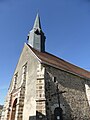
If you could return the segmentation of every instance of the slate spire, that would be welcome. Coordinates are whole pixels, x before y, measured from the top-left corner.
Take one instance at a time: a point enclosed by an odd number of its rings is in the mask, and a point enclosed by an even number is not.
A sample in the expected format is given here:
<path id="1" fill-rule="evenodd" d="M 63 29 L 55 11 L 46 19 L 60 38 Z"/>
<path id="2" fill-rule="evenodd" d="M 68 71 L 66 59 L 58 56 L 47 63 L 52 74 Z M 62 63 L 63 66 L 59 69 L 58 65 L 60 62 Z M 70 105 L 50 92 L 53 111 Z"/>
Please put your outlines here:
<path id="1" fill-rule="evenodd" d="M 37 14 L 34 24 L 33 28 L 29 33 L 27 38 L 28 42 L 29 45 L 35 49 L 41 52 L 45 52 L 45 37 L 43 32 L 41 28 L 40 18 L 38 14 Z"/>
<path id="2" fill-rule="evenodd" d="M 41 30 L 41 26 L 39 14 L 37 12 L 37 14 L 34 24 L 33 28 L 40 28 Z"/>

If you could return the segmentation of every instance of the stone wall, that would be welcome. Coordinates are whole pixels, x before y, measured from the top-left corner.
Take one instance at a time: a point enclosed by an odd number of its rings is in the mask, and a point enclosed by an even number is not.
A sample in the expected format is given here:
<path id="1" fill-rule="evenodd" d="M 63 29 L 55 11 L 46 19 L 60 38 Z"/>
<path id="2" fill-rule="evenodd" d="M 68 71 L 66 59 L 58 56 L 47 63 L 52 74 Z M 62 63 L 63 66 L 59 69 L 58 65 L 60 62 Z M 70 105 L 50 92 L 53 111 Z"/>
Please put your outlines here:
<path id="1" fill-rule="evenodd" d="M 87 80 L 85 80 L 85 79 L 70 73 L 68 73 L 68 72 L 57 69 L 54 68 L 49 66 L 45 66 L 46 68 L 45 78 L 46 84 L 46 96 L 47 102 L 46 100 L 47 104 L 47 114 L 49 118 L 49 120 L 54 119 L 50 117 L 52 117 L 54 113 L 54 110 L 57 106 L 58 108 L 58 100 L 56 95 L 52 95 L 55 93 L 56 93 L 56 87 L 58 83 L 59 92 L 60 91 L 64 92 L 65 90 L 65 93 L 60 94 L 60 105 L 63 111 L 63 116 L 64 120 L 90 120 L 90 111 L 88 102 L 85 91 L 85 84 Z M 90 83 L 89 80 L 88 82 Z M 57 79 L 54 79 L 55 78 Z"/>

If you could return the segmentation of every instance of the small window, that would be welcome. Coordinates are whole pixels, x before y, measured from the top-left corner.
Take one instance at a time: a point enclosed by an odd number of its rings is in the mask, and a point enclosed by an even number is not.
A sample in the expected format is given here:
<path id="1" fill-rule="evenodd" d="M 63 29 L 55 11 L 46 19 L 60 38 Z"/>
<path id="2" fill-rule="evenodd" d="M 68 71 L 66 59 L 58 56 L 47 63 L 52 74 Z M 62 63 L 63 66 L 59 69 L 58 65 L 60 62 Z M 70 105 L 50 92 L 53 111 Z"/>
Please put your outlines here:
<path id="1" fill-rule="evenodd" d="M 54 77 L 54 82 L 56 82 L 56 77 Z"/>

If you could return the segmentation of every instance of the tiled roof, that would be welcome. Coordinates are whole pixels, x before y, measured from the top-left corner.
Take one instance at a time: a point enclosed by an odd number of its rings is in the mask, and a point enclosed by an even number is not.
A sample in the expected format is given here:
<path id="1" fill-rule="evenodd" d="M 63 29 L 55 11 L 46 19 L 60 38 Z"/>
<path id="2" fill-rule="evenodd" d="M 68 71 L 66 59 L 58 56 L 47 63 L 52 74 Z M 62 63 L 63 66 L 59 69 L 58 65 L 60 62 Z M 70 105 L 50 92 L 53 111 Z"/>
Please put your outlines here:
<path id="1" fill-rule="evenodd" d="M 77 75 L 85 78 L 90 79 L 90 72 L 83 69 L 70 63 L 66 61 L 51 54 L 46 52 L 40 52 L 36 50 L 30 46 L 28 45 L 34 53 L 42 62 L 43 63 L 48 64 L 55 67 L 65 71 L 70 72 Z"/>

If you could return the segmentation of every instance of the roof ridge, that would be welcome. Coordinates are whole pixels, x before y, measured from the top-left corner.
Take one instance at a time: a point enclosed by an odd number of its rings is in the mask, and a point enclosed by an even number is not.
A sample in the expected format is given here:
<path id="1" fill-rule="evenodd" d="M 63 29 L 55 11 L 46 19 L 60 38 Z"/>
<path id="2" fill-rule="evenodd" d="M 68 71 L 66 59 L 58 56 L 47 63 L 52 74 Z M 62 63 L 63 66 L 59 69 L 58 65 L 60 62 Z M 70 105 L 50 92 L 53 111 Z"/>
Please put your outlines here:
<path id="1" fill-rule="evenodd" d="M 81 69 L 90 73 L 89 71 L 76 65 L 74 63 L 70 63 L 70 62 L 61 58 L 59 58 L 59 57 L 47 52 L 45 52 L 45 53 L 57 58 L 58 59 L 62 60 L 63 62 L 67 62 L 67 63 L 72 65 L 76 67 Z"/>
<path id="2" fill-rule="evenodd" d="M 79 76 L 86 77 L 84 78 L 89 78 L 90 80 L 90 72 L 80 67 L 73 64 L 58 57 L 50 53 L 46 52 L 40 52 L 36 50 L 29 45 L 28 45 L 38 58 L 44 63 L 48 63 L 49 65 L 56 66 L 56 68 L 58 68 L 64 70 L 68 72 L 70 72 Z"/>

